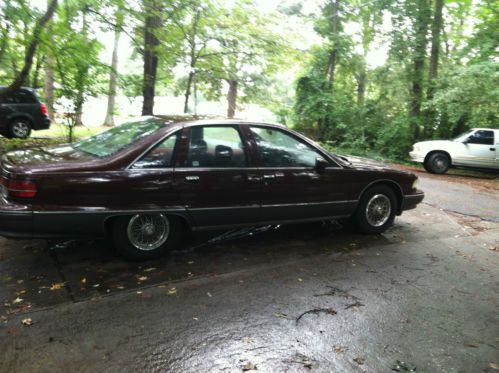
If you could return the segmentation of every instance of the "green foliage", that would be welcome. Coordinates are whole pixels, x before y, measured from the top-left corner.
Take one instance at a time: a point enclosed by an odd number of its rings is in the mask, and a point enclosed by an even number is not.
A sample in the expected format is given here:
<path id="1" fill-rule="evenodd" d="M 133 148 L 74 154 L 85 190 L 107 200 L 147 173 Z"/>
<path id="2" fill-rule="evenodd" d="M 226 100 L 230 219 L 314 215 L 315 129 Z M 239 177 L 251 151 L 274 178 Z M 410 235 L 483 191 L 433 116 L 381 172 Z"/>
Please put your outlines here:
<path id="1" fill-rule="evenodd" d="M 499 64 L 495 62 L 480 62 L 475 64 L 454 69 L 441 78 L 439 86 L 434 98 L 428 105 L 440 113 L 440 117 L 445 119 L 437 132 L 441 135 L 451 135 L 455 133 L 455 128 L 459 132 L 472 127 L 497 127 L 499 120 Z M 464 123 L 464 127 L 460 124 Z"/>

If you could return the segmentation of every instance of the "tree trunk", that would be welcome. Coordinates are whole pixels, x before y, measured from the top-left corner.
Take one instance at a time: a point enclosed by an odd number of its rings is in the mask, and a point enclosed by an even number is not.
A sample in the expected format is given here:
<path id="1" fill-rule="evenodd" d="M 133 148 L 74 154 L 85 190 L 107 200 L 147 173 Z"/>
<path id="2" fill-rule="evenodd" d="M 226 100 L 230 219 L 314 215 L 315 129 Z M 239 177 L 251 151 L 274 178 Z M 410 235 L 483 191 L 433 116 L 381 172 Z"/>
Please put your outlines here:
<path id="1" fill-rule="evenodd" d="M 36 60 L 35 71 L 34 71 L 32 84 L 31 86 L 36 89 L 40 88 L 39 87 L 39 79 L 40 71 L 44 61 L 45 57 L 45 56 L 40 57 L 39 55 Z"/>
<path id="2" fill-rule="evenodd" d="M 365 99 L 366 84 L 367 76 L 365 64 L 362 64 L 359 73 L 357 77 L 357 104 L 358 108 L 363 107 Z"/>
<path id="3" fill-rule="evenodd" d="M 2 61 L 4 56 L 7 49 L 9 37 L 9 25 L 5 25 L 7 26 L 3 29 L 2 35 L 2 39 L 0 45 L 0 64 Z"/>
<path id="4" fill-rule="evenodd" d="M 238 81 L 234 80 L 228 80 L 229 86 L 228 94 L 227 98 L 228 102 L 227 117 L 230 119 L 234 118 L 236 110 L 238 89 Z"/>
<path id="5" fill-rule="evenodd" d="M 427 41 L 427 35 L 429 19 L 429 11 L 428 0 L 418 0 L 418 7 L 415 24 L 416 30 L 414 51 L 411 96 L 410 108 L 411 120 L 411 125 L 413 133 L 413 139 L 415 140 L 420 137 L 420 123 L 421 109 L 423 97 L 423 90 L 424 70 Z"/>
<path id="6" fill-rule="evenodd" d="M 50 53 L 46 56 L 45 67 L 45 71 L 44 92 L 45 100 L 48 110 L 50 120 L 54 120 L 54 86 L 55 78 L 54 69 L 55 63 L 53 55 L 49 52 Z"/>
<path id="7" fill-rule="evenodd" d="M 430 57 L 429 78 L 429 84 L 427 93 L 428 99 L 432 99 L 434 91 L 435 85 L 435 81 L 438 77 L 439 54 L 440 50 L 440 38 L 442 27 L 442 12 L 444 4 L 444 0 L 436 0 L 432 26 L 432 33 L 431 53 Z"/>
<path id="8" fill-rule="evenodd" d="M 336 66 L 337 60 L 337 43 L 338 37 L 339 15 L 339 0 L 335 0 L 332 3 L 332 10 L 333 14 L 332 25 L 333 45 L 330 56 L 328 70 L 328 75 L 330 84 L 332 89 L 334 89 L 335 73 Z"/>
<path id="9" fill-rule="evenodd" d="M 58 0 L 51 0 L 45 13 L 37 22 L 33 31 L 32 37 L 25 56 L 23 68 L 16 78 L 13 83 L 0 93 L 0 100 L 4 97 L 11 95 L 15 91 L 19 89 L 25 82 L 31 69 L 33 63 L 33 59 L 40 41 L 42 32 L 47 23 L 50 21 L 58 5 Z"/>
<path id="10" fill-rule="evenodd" d="M 121 26 L 115 28 L 114 43 L 113 47 L 111 67 L 109 75 L 109 83 L 108 96 L 106 116 L 104 122 L 104 126 L 115 126 L 114 119 L 115 105 L 117 86 L 118 70 L 118 54 L 119 40 L 121 33 Z"/>
<path id="11" fill-rule="evenodd" d="M 145 17 L 144 38 L 144 48 L 143 55 L 144 59 L 143 82 L 143 100 L 142 115 L 153 115 L 154 100 L 155 94 L 155 87 L 157 74 L 158 60 L 157 48 L 160 43 L 156 35 L 156 31 L 160 27 L 161 21 L 157 15 L 149 15 Z M 148 9 L 149 13 L 155 9 Z"/>
<path id="12" fill-rule="evenodd" d="M 191 67 L 191 70 L 188 77 L 187 85 L 185 93 L 184 109 L 184 113 L 188 113 L 189 111 L 189 100 L 191 92 L 191 89 L 194 78 L 195 73 L 193 69 L 193 67 Z"/>

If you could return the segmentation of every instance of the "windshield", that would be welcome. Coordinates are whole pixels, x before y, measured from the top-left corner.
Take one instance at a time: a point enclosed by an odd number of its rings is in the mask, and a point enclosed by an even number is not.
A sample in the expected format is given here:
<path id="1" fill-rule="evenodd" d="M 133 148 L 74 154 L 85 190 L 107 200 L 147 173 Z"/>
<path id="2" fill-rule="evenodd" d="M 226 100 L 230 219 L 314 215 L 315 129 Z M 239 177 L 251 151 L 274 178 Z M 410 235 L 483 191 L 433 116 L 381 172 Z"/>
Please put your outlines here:
<path id="1" fill-rule="evenodd" d="M 73 148 L 98 157 L 106 157 L 116 153 L 134 143 L 144 137 L 154 132 L 163 127 L 164 124 L 154 119 L 148 119 L 139 121 L 131 122 L 126 123 L 113 128 L 85 140 L 72 144 Z"/>
<path id="2" fill-rule="evenodd" d="M 469 130 L 464 133 L 463 133 L 452 139 L 452 141 L 460 141 L 462 140 L 473 132 L 475 130 Z"/>

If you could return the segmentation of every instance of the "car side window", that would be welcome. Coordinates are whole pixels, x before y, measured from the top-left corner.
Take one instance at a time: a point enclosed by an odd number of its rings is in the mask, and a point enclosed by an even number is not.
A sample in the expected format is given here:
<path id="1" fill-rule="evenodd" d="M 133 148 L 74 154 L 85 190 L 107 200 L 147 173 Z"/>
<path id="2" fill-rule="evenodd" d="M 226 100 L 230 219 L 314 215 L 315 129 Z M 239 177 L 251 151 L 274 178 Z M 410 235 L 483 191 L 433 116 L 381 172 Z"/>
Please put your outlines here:
<path id="1" fill-rule="evenodd" d="M 276 129 L 259 127 L 250 127 L 258 147 L 258 151 L 264 167 L 315 167 L 317 157 L 324 160 L 323 156 L 309 145 L 282 131 Z"/>
<path id="2" fill-rule="evenodd" d="M 475 132 L 467 139 L 467 143 L 471 144 L 492 145 L 494 144 L 494 132 L 489 130 L 479 130 Z"/>
<path id="3" fill-rule="evenodd" d="M 186 167 L 247 167 L 247 160 L 241 137 L 237 128 L 230 126 L 196 126 L 189 129 L 189 145 L 186 163 Z"/>
<path id="4" fill-rule="evenodd" d="M 171 135 L 157 145 L 146 154 L 133 164 L 132 168 L 137 169 L 142 169 L 165 168 L 173 167 L 174 157 L 174 153 L 179 136 L 179 130 L 175 134 Z"/>

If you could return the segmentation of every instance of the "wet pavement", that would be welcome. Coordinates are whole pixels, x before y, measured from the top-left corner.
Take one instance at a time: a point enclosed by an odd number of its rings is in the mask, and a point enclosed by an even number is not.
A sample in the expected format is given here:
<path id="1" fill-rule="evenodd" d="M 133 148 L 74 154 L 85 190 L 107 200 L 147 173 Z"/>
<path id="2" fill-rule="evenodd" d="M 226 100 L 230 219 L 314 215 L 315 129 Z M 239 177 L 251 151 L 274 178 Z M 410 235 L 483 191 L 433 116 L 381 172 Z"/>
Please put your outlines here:
<path id="1" fill-rule="evenodd" d="M 228 232 L 194 233 L 180 249 L 160 260 L 131 264 L 117 256 L 106 242 L 76 241 L 57 245 L 53 242 L 0 240 L 0 371 L 108 371 L 239 372 L 244 371 L 273 372 L 386 372 L 395 370 L 425 372 L 494 372 L 499 360 L 499 224 L 494 221 L 499 216 L 499 195 L 495 192 L 479 190 L 453 183 L 451 193 L 459 195 L 458 201 L 474 200 L 463 215 L 445 205 L 450 191 L 448 184 L 421 176 L 428 202 L 396 219 L 396 223 L 385 235 L 367 236 L 358 234 L 352 228 L 326 223 L 301 224 L 231 232 L 225 240 L 217 239 Z M 456 202 L 458 207 L 470 202 Z"/>

